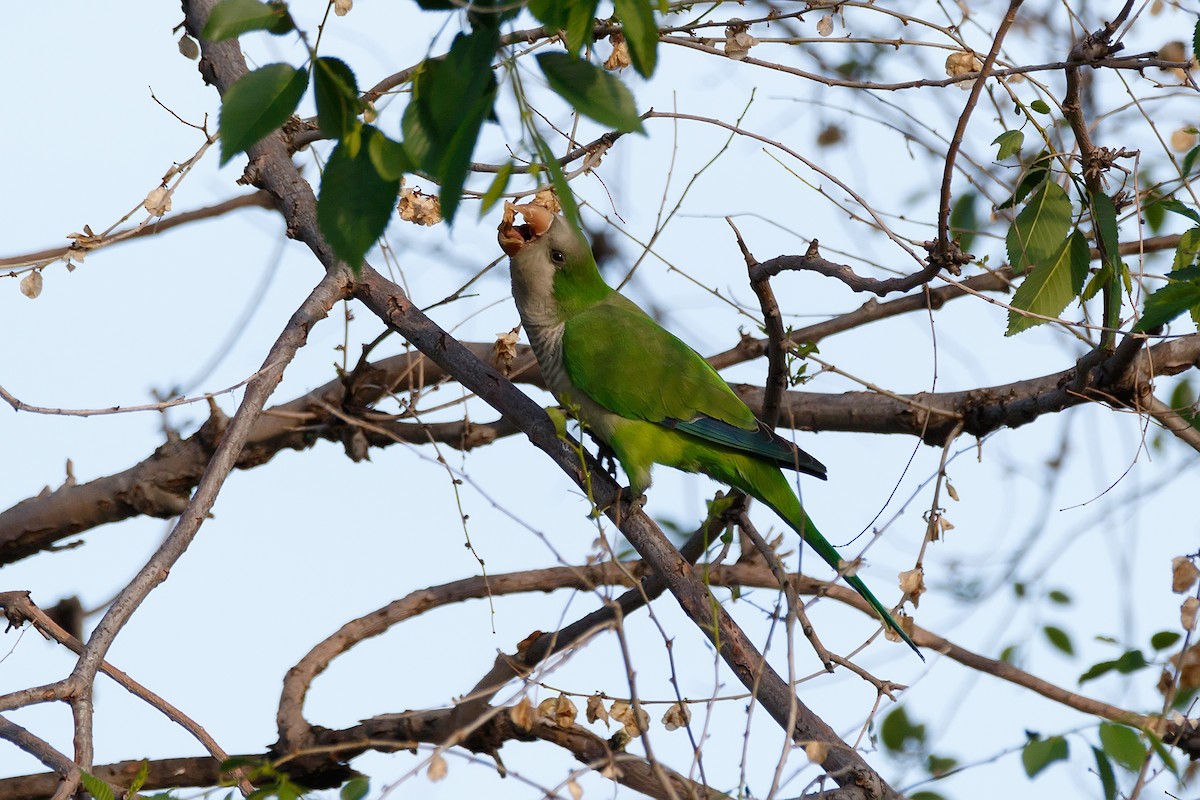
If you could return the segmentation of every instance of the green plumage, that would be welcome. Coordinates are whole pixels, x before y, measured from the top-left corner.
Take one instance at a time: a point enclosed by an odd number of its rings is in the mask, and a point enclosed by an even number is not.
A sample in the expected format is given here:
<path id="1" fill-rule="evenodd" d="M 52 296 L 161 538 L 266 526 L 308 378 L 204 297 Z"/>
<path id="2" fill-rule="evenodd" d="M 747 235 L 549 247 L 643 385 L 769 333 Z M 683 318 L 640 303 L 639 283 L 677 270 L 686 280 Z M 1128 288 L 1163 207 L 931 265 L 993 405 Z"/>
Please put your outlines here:
<path id="1" fill-rule="evenodd" d="M 514 296 L 523 323 L 548 384 L 562 403 L 574 409 L 585 426 L 613 449 L 637 496 L 648 488 L 654 463 L 708 475 L 763 502 L 788 523 L 830 567 L 840 571 L 841 561 L 837 551 L 811 523 L 781 469 L 795 470 L 825 479 L 825 466 L 760 422 L 717 372 L 695 351 L 602 281 L 586 240 L 561 217 L 552 217 L 541 208 L 517 207 L 530 223 L 513 227 L 510 215 L 500 229 L 500 242 L 511 257 Z M 846 575 L 845 580 L 911 648 L 921 654 L 888 611 L 858 577 Z"/>

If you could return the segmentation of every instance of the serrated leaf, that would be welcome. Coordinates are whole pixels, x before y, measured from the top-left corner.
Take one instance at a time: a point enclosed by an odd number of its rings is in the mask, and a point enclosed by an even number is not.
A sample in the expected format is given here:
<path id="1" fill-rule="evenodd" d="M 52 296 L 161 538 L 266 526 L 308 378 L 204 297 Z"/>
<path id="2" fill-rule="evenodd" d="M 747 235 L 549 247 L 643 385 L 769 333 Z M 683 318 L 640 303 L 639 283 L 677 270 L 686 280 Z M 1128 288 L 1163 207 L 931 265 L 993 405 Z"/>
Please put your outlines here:
<path id="1" fill-rule="evenodd" d="M 127 793 L 127 797 L 136 797 L 142 786 L 144 786 L 149 774 L 149 763 L 148 759 L 143 759 L 138 771 L 135 775 L 128 788 Z"/>
<path id="2" fill-rule="evenodd" d="M 1049 114 L 1051 110 L 1047 103 L 1039 98 L 1030 103 L 1030 108 L 1037 113 L 1045 114 Z"/>
<path id="3" fill-rule="evenodd" d="M 992 144 L 999 144 L 996 161 L 1001 161 L 1015 154 L 1019 154 L 1024 138 L 1024 133 L 1019 130 L 1010 130 L 1002 133 L 993 140 Z"/>
<path id="4" fill-rule="evenodd" d="M 1028 201 L 1010 228 L 1005 242 L 1010 263 L 1015 271 L 1022 272 L 1028 267 L 1048 262 L 1060 250 L 1070 228 L 1072 213 L 1072 205 L 1065 191 L 1056 183 L 1048 180 Z"/>
<path id="5" fill-rule="evenodd" d="M 620 79 L 585 60 L 562 53 L 551 52 L 538 55 L 537 60 L 551 88 L 579 112 L 604 125 L 621 132 L 644 132 L 632 94 Z"/>
<path id="6" fill-rule="evenodd" d="M 577 228 L 582 228 L 578 205 L 564 173 L 546 141 L 540 135 L 535 139 L 535 144 L 544 166 L 550 174 L 551 182 L 562 210 L 563 216 Z"/>
<path id="7" fill-rule="evenodd" d="M 528 9 L 547 31 L 551 32 L 565 30 L 571 5 L 560 0 L 529 0 L 527 4 Z"/>
<path id="8" fill-rule="evenodd" d="M 1049 642 L 1056 648 L 1067 655 L 1074 655 L 1073 645 L 1069 636 L 1064 630 L 1056 626 L 1051 626 L 1047 625 L 1042 629 Z"/>
<path id="9" fill-rule="evenodd" d="M 963 252 L 969 252 L 979 226 L 976 210 L 976 202 L 979 196 L 974 192 L 966 192 L 955 201 L 951 209 L 949 223 L 952 234 L 959 236 L 959 245 Z"/>
<path id="10" fill-rule="evenodd" d="M 1086 239 L 1077 229 L 1062 245 L 1059 251 L 1044 263 L 1037 264 L 1014 293 L 1010 304 L 1014 310 L 1009 310 L 1007 337 L 1044 323 L 1043 319 L 1022 315 L 1016 310 L 1022 310 L 1048 317 L 1057 317 L 1080 293 L 1087 275 L 1090 255 Z"/>
<path id="11" fill-rule="evenodd" d="M 1066 760 L 1069 756 L 1069 749 L 1067 741 L 1062 736 L 1054 736 L 1047 739 L 1035 738 L 1028 742 L 1022 751 L 1022 763 L 1028 777 L 1033 778 L 1051 764 L 1057 761 Z"/>
<path id="12" fill-rule="evenodd" d="M 396 142 L 380 132 L 376 131 L 368 137 L 367 146 L 367 151 L 373 165 L 381 177 L 386 180 L 397 180 L 405 173 L 414 172 L 415 168 L 404 146 L 400 143 Z"/>
<path id="13" fill-rule="evenodd" d="M 1187 280 L 1192 278 L 1184 272 L 1194 266 L 1200 258 L 1200 228 L 1191 228 L 1183 233 L 1177 246 L 1173 261 L 1172 270 L 1167 277 L 1176 280 Z"/>
<path id="14" fill-rule="evenodd" d="M 360 775 L 354 777 L 342 786 L 339 795 L 339 800 L 361 800 L 369 793 L 369 780 L 366 776 Z"/>
<path id="15" fill-rule="evenodd" d="M 266 65 L 244 75 L 229 88 L 222 99 L 220 114 L 221 155 L 220 164 L 224 165 L 234 156 L 246 150 L 285 123 L 295 111 L 308 86 L 308 73 L 284 63 Z"/>
<path id="16" fill-rule="evenodd" d="M 1166 210 L 1184 216 L 1196 223 L 1200 225 L 1200 214 L 1194 209 L 1189 207 L 1176 198 L 1165 198 L 1159 204 Z"/>
<path id="17" fill-rule="evenodd" d="M 499 200 L 505 191 L 514 169 L 512 162 L 507 162 L 500 167 L 496 176 L 481 199 L 481 216 L 489 212 Z"/>
<path id="18" fill-rule="evenodd" d="M 593 42 L 594 38 L 593 33 L 598 5 L 598 0 L 573 0 L 569 5 L 566 29 L 567 37 L 566 44 L 568 52 L 572 55 L 578 55 L 582 49 Z"/>
<path id="19" fill-rule="evenodd" d="M 1022 201 L 1048 177 L 1049 173 L 1048 169 L 1040 164 L 1044 154 L 1038 158 L 1035 166 L 1031 167 L 1022 177 L 1012 195 L 998 206 L 998 211 L 1013 207 Z"/>
<path id="20" fill-rule="evenodd" d="M 1097 764 L 1097 773 L 1101 781 L 1104 800 L 1116 800 L 1117 792 L 1117 787 L 1114 770 L 1110 761 L 1103 751 L 1095 747 L 1091 747 Z"/>
<path id="21" fill-rule="evenodd" d="M 201 33 L 203 39 L 213 42 L 220 42 L 254 30 L 264 30 L 273 31 L 283 21 L 289 18 L 286 7 L 269 5 L 258 0 L 223 0 L 213 7 Z"/>
<path id="22" fill-rule="evenodd" d="M 1175 645 L 1181 638 L 1181 634 L 1175 631 L 1161 631 L 1152 635 L 1150 642 L 1152 648 L 1157 651 L 1166 649 Z"/>
<path id="23" fill-rule="evenodd" d="M 356 117 L 363 108 L 353 70 L 344 62 L 336 58 L 320 57 L 313 64 L 313 79 L 319 129 L 330 138 L 340 138 L 357 124 Z"/>
<path id="24" fill-rule="evenodd" d="M 1172 282 L 1160 288 L 1146 298 L 1142 316 L 1133 330 L 1140 332 L 1145 332 L 1166 324 L 1182 314 L 1200 307 L 1200 283 L 1186 282 Z"/>
<path id="25" fill-rule="evenodd" d="M 452 220 L 460 201 L 471 158 L 484 120 L 491 116 L 498 87 L 490 67 L 499 39 L 498 29 L 483 26 L 469 34 L 458 34 L 445 57 L 424 62 L 414 82 L 414 96 L 405 112 L 402 125 L 407 153 L 414 163 L 442 183 L 439 198 L 443 216 L 448 222 Z"/>
<path id="26" fill-rule="evenodd" d="M 1147 749 L 1134 729 L 1108 722 L 1101 722 L 1099 728 L 1099 737 L 1105 754 L 1125 768 L 1131 771 L 1139 771 L 1146 756 Z"/>
<path id="27" fill-rule="evenodd" d="M 1185 155 L 1181 163 L 1181 173 L 1184 178 L 1188 177 L 1192 171 L 1198 155 L 1200 155 L 1200 144 L 1190 150 Z"/>
<path id="28" fill-rule="evenodd" d="M 112 787 L 102 780 L 86 772 L 81 772 L 80 776 L 80 780 L 83 786 L 92 796 L 96 800 L 115 800 L 115 795 Z"/>
<path id="29" fill-rule="evenodd" d="M 1115 265 L 1119 260 L 1119 234 L 1114 203 L 1108 195 L 1101 193 L 1093 193 L 1090 198 L 1093 221 L 1098 233 L 1098 241 L 1103 243 L 1106 252 L 1108 256 L 1107 262 Z"/>
<path id="30" fill-rule="evenodd" d="M 658 31 L 652 8 L 648 0 L 614 0 L 614 9 L 622 25 L 632 64 L 637 72 L 645 78 L 650 78 L 656 68 L 658 38 Z"/>
<path id="31" fill-rule="evenodd" d="M 379 174 L 369 155 L 370 141 L 355 157 L 343 142 L 337 145 L 327 161 L 322 177 L 317 209 L 317 216 L 322 232 L 339 258 L 346 262 L 356 274 L 360 273 L 364 256 L 385 230 L 398 196 L 400 184 L 398 179 L 387 180 Z M 370 126 L 364 126 L 364 136 L 383 135 Z"/>

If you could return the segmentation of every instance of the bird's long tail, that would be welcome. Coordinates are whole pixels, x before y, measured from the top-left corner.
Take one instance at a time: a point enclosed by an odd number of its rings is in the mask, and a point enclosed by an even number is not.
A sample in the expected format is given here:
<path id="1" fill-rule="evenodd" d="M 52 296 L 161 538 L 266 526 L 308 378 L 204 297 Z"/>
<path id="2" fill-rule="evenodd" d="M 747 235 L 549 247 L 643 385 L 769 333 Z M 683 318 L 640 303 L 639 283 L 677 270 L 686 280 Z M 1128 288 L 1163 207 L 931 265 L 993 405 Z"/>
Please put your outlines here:
<path id="1" fill-rule="evenodd" d="M 815 526 L 804 510 L 786 478 L 778 468 L 755 459 L 747 458 L 744 463 L 738 465 L 739 474 L 726 476 L 728 481 L 765 504 L 788 523 L 815 552 L 831 567 L 841 573 L 842 568 L 840 555 Z M 875 596 L 860 578 L 854 575 L 844 575 L 845 582 L 858 592 L 884 623 L 898 635 L 920 658 L 925 659 L 915 644 L 887 609 Z"/>

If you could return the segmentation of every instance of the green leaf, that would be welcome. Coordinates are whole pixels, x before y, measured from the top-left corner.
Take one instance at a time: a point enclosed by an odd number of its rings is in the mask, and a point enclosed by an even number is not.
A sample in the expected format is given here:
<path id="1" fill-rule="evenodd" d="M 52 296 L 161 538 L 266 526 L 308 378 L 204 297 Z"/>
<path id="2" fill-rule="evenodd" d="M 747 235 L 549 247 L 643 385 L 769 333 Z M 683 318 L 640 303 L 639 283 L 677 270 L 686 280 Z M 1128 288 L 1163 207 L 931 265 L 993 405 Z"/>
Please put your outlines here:
<path id="1" fill-rule="evenodd" d="M 506 189 L 514 168 L 512 162 L 506 162 L 500 169 L 487 190 L 481 200 L 481 216 L 489 212 L 499 200 Z"/>
<path id="2" fill-rule="evenodd" d="M 1047 103 L 1039 98 L 1030 103 L 1030 108 L 1034 111 L 1041 114 L 1050 114 L 1051 110 Z"/>
<path id="3" fill-rule="evenodd" d="M 1022 763 L 1028 777 L 1033 778 L 1048 766 L 1057 761 L 1066 760 L 1069 756 L 1069 749 L 1067 741 L 1061 736 L 1054 736 L 1047 739 L 1033 738 L 1027 743 L 1022 752 Z"/>
<path id="4" fill-rule="evenodd" d="M 1174 646 L 1181 638 L 1181 634 L 1175 631 L 1161 631 L 1152 635 L 1150 642 L 1152 648 L 1157 651 L 1163 650 Z"/>
<path id="5" fill-rule="evenodd" d="M 1024 138 L 1024 133 L 1019 130 L 1010 130 L 1002 133 L 993 140 L 992 144 L 998 144 L 999 148 L 996 158 L 997 161 L 1001 161 L 1015 154 L 1019 154 Z"/>
<path id="6" fill-rule="evenodd" d="M 1193 58 L 1200 59 L 1200 20 L 1198 20 L 1194 29 L 1193 38 Z"/>
<path id="7" fill-rule="evenodd" d="M 1104 800 L 1116 800 L 1117 794 L 1117 787 L 1114 770 L 1110 761 L 1103 751 L 1095 747 L 1091 747 L 1096 760 L 1097 766 L 1097 773 L 1101 780 Z"/>
<path id="8" fill-rule="evenodd" d="M 1049 317 L 1057 317 L 1080 292 L 1086 279 L 1090 255 L 1086 239 L 1079 231 L 1075 231 L 1062 245 L 1057 253 L 1045 262 L 1036 265 L 1015 292 L 1010 303 L 1013 309 L 1009 311 L 1006 336 L 1010 336 L 1044 323 L 1043 319 L 1025 316 L 1017 312 L 1022 310 Z"/>
<path id="9" fill-rule="evenodd" d="M 1188 177 L 1192 171 L 1198 155 L 1200 155 L 1200 144 L 1190 150 L 1184 157 L 1181 164 L 1181 173 L 1184 178 Z"/>
<path id="10" fill-rule="evenodd" d="M 979 196 L 974 192 L 966 192 L 955 201 L 952 207 L 949 219 L 951 234 L 959 236 L 959 245 L 963 252 L 969 252 L 972 243 L 979 228 L 976 210 L 976 202 Z"/>
<path id="11" fill-rule="evenodd" d="M 1188 282 L 1171 282 L 1157 290 L 1146 298 L 1142 316 L 1134 328 L 1136 332 L 1145 332 L 1166 324 L 1185 312 L 1192 311 L 1200 307 L 1200 283 Z"/>
<path id="12" fill-rule="evenodd" d="M 1179 768 L 1174 756 L 1171 751 L 1163 742 L 1160 737 L 1156 736 L 1152 732 L 1144 731 L 1145 734 L 1149 740 L 1151 748 L 1171 773 L 1178 778 L 1180 774 Z"/>
<path id="13" fill-rule="evenodd" d="M 885 716 L 880 726 L 880 739 L 888 750 L 895 752 L 906 752 L 910 749 L 920 749 L 926 739 L 926 728 L 924 724 L 916 724 L 908 717 L 905 707 L 899 706 Z"/>
<path id="14" fill-rule="evenodd" d="M 1102 747 L 1105 753 L 1122 766 L 1131 771 L 1139 771 L 1145 759 L 1147 751 L 1137 732 L 1128 727 L 1108 722 L 1101 722 L 1099 728 L 1099 735 Z"/>
<path id="15" fill-rule="evenodd" d="M 220 164 L 224 165 L 234 156 L 246 150 L 285 123 L 296 109 L 307 88 L 309 74 L 284 62 L 265 66 L 244 75 L 229 87 L 222 100 L 220 115 L 221 155 Z"/>
<path id="16" fill-rule="evenodd" d="M 551 88 L 581 113 L 604 125 L 621 132 L 644 132 L 632 94 L 620 79 L 585 60 L 562 53 L 551 52 L 538 55 L 537 60 Z"/>
<path id="17" fill-rule="evenodd" d="M 1057 604 L 1064 605 L 1068 605 L 1072 602 L 1070 596 L 1064 591 L 1055 589 L 1057 590 L 1052 590 L 1047 594 L 1048 599 Z"/>
<path id="18" fill-rule="evenodd" d="M 928 790 L 921 790 L 906 796 L 911 800 L 945 800 L 944 796 L 938 793 Z"/>
<path id="19" fill-rule="evenodd" d="M 112 787 L 104 781 L 87 772 L 81 772 L 80 777 L 82 785 L 92 796 L 96 800 L 115 800 L 115 796 Z"/>
<path id="20" fill-rule="evenodd" d="M 632 64 L 637 72 L 645 78 L 650 78 L 656 67 L 658 31 L 651 6 L 648 0 L 614 0 L 614 9 L 622 25 Z"/>
<path id="21" fill-rule="evenodd" d="M 339 800 L 361 800 L 366 796 L 369 791 L 369 779 L 365 776 L 360 775 L 353 778 L 343 785 L 339 794 Z"/>
<path id="22" fill-rule="evenodd" d="M 1013 269 L 1019 273 L 1031 266 L 1047 262 L 1060 250 L 1070 228 L 1072 212 L 1072 205 L 1065 191 L 1056 183 L 1048 180 L 1028 201 L 1010 228 L 1006 240 L 1008 256 Z"/>
<path id="23" fill-rule="evenodd" d="M 363 110 L 354 73 L 346 63 L 336 58 L 321 57 L 314 62 L 313 79 L 319 127 L 324 134 L 333 138 L 340 138 L 351 130 L 357 123 L 356 117 Z"/>
<path id="24" fill-rule="evenodd" d="M 558 0 L 528 0 L 527 8 L 549 33 L 566 29 L 571 4 Z"/>
<path id="25" fill-rule="evenodd" d="M 367 151 L 373 165 L 380 176 L 386 180 L 398 180 L 404 173 L 414 172 L 415 168 L 404 146 L 388 137 L 378 131 L 368 137 L 367 146 Z"/>
<path id="26" fill-rule="evenodd" d="M 1159 204 L 1166 210 L 1184 216 L 1196 223 L 1200 225 L 1200 214 L 1194 209 L 1189 207 L 1182 202 L 1175 198 L 1165 198 Z"/>
<path id="27" fill-rule="evenodd" d="M 577 228 L 581 228 L 581 220 L 578 205 L 564 173 L 546 141 L 539 135 L 536 139 L 535 144 L 544 166 L 550 174 L 551 182 L 565 218 Z"/>
<path id="28" fill-rule="evenodd" d="M 386 228 L 399 192 L 399 179 L 387 179 L 380 175 L 370 157 L 370 141 L 354 157 L 345 143 L 339 143 L 329 157 L 322 176 L 317 211 L 318 221 L 324 235 L 339 258 L 346 262 L 356 274 L 360 273 L 364 256 Z M 380 132 L 369 126 L 364 126 L 364 137 L 382 136 Z"/>
<path id="29" fill-rule="evenodd" d="M 1148 666 L 1142 651 L 1136 650 L 1128 650 L 1115 660 L 1110 660 L 1096 663 L 1081 675 L 1079 681 L 1080 685 L 1114 670 L 1122 674 L 1129 674 Z"/>
<path id="30" fill-rule="evenodd" d="M 927 757 L 926 768 L 932 777 L 941 777 L 953 770 L 958 764 L 957 759 L 950 757 L 942 757 L 931 754 Z"/>
<path id="31" fill-rule="evenodd" d="M 1119 237 L 1115 205 L 1110 197 L 1102 193 L 1093 193 L 1090 198 L 1093 222 L 1098 232 L 1098 241 L 1103 243 L 1106 252 L 1108 256 L 1107 262 L 1115 266 L 1119 260 Z"/>
<path id="32" fill-rule="evenodd" d="M 593 35 L 598 5 L 598 0 L 574 0 L 569 4 L 568 19 L 566 28 L 567 36 L 566 44 L 568 52 L 572 55 L 578 55 L 584 47 L 592 43 L 594 39 Z"/>
<path id="33" fill-rule="evenodd" d="M 458 34 L 443 59 L 426 59 L 414 82 L 414 96 L 405 112 L 402 125 L 407 153 L 416 165 L 441 182 L 440 200 L 443 216 L 451 222 L 461 199 L 462 191 L 470 166 L 470 160 L 484 120 L 492 115 L 498 87 L 490 66 L 499 40 L 498 29 L 483 26 L 469 34 Z"/>
<path id="34" fill-rule="evenodd" d="M 1188 275 L 1180 274 L 1197 263 L 1200 258 L 1200 228 L 1191 228 L 1182 234 L 1173 259 L 1172 271 L 1167 277 L 1176 280 L 1187 280 L 1192 278 Z"/>
<path id="35" fill-rule="evenodd" d="M 291 21 L 285 5 L 269 5 L 258 0 L 223 0 L 213 7 L 201 33 L 202 38 L 211 42 L 220 42 L 254 30 L 266 30 L 276 33 L 284 33 L 291 29 L 290 23 L 284 30 L 277 30 L 282 23 Z"/>
<path id="36" fill-rule="evenodd" d="M 998 211 L 1013 207 L 1022 201 L 1048 177 L 1049 171 L 1042 163 L 1045 153 L 1038 157 L 1034 164 L 1022 177 L 1012 195 L 1006 200 L 997 206 Z"/>
<path id="37" fill-rule="evenodd" d="M 1043 628 L 1044 633 L 1051 644 L 1059 650 L 1068 655 L 1074 655 L 1073 645 L 1069 636 L 1064 630 L 1056 626 L 1050 626 L 1048 625 Z"/>
<path id="38" fill-rule="evenodd" d="M 136 797 L 142 786 L 144 786 L 149 774 L 149 763 L 148 759 L 143 759 L 138 771 L 134 777 L 128 788 L 127 797 Z"/>

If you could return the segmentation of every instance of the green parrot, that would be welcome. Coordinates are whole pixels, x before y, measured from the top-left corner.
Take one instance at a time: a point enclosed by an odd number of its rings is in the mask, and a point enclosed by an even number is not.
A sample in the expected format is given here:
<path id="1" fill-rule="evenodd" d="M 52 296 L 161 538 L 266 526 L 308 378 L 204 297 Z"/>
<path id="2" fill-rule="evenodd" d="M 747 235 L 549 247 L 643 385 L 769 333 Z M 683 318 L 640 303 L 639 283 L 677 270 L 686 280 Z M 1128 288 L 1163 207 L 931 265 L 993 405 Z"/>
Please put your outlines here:
<path id="1" fill-rule="evenodd" d="M 603 282 L 588 242 L 572 224 L 541 206 L 508 204 L 499 230 L 498 241 L 510 260 L 513 295 L 520 317 L 547 384 L 559 401 L 576 413 L 583 426 L 613 450 L 629 480 L 634 497 L 641 497 L 651 483 L 651 466 L 658 464 L 705 474 L 763 502 L 790 525 L 827 564 L 840 572 L 838 552 L 810 521 L 781 469 L 795 470 L 826 480 L 826 467 L 760 421 L 702 356 L 655 322 L 646 312 Z M 920 650 L 858 576 L 845 575 L 845 580 L 920 657 Z M 523 216 L 526 224 L 514 225 L 516 212 Z"/>

